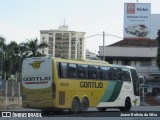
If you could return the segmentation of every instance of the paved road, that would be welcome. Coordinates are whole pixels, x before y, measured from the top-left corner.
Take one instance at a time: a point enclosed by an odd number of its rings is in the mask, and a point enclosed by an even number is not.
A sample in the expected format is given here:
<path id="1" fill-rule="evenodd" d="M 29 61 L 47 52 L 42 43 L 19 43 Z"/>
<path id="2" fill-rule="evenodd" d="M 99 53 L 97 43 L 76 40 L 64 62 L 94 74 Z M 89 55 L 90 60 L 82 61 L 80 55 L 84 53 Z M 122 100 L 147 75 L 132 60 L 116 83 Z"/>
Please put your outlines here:
<path id="1" fill-rule="evenodd" d="M 56 119 L 61 120 L 93 120 L 114 120 L 112 119 L 121 120 L 144 120 L 142 119 L 148 120 L 152 119 L 153 120 L 159 120 L 160 118 L 155 116 L 157 114 L 159 117 L 160 115 L 160 106 L 140 106 L 138 107 L 132 107 L 131 112 L 129 113 L 123 113 L 123 115 L 129 115 L 131 116 L 131 114 L 136 116 L 136 115 L 140 116 L 143 115 L 143 117 L 124 117 L 120 117 L 121 113 L 118 109 L 109 109 L 105 111 L 107 112 L 99 112 L 95 109 L 89 109 L 89 112 L 85 113 L 73 114 L 71 114 L 66 111 L 62 114 L 58 114 L 46 115 L 44 117 L 40 118 L 30 118 L 30 120 L 52 120 Z M 22 112 L 29 111 L 36 111 L 33 109 L 27 109 L 22 108 L 18 109 L 11 109 L 7 111 L 18 111 Z M 15 117 L 17 118 L 0 118 L 0 119 L 7 120 L 17 120 L 21 119 L 26 120 L 24 119 L 28 120 L 28 118 L 19 118 Z M 149 115 L 150 113 L 150 117 L 144 117 L 145 113 Z M 117 117 L 112 117 L 114 116 L 119 116 Z M 36 110 L 37 112 L 40 110 Z M 149 112 L 144 112 L 147 111 Z M 157 111 L 159 112 L 154 112 Z"/>

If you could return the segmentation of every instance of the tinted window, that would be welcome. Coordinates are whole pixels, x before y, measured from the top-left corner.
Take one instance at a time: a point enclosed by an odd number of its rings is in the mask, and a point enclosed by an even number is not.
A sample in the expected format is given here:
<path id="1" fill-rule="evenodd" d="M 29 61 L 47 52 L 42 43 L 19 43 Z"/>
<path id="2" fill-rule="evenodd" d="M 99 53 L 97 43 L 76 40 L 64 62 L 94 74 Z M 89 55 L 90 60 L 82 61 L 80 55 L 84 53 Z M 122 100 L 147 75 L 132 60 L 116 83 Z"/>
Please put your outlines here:
<path id="1" fill-rule="evenodd" d="M 67 63 L 61 63 L 61 77 L 63 78 L 67 78 L 68 76 L 68 72 L 66 71 L 68 71 L 67 67 Z"/>
<path id="2" fill-rule="evenodd" d="M 77 68 L 78 78 L 80 78 L 87 79 L 88 77 L 88 72 L 87 68 L 88 70 L 88 65 L 78 65 Z"/>
<path id="3" fill-rule="evenodd" d="M 98 79 L 99 77 L 99 67 L 97 66 L 89 66 L 88 69 L 88 78 L 91 79 Z"/>
<path id="4" fill-rule="evenodd" d="M 118 80 L 119 75 L 118 72 L 118 68 L 111 68 L 111 74 L 110 72 L 111 76 L 111 80 Z"/>
<path id="5" fill-rule="evenodd" d="M 131 81 L 129 71 L 127 68 L 118 68 L 115 67 L 111 68 L 111 74 L 110 72 L 111 76 L 111 80 L 118 80 L 127 81 Z"/>
<path id="6" fill-rule="evenodd" d="M 60 67 L 60 63 L 56 63 L 57 67 L 58 76 L 61 77 L 61 72 Z"/>
<path id="7" fill-rule="evenodd" d="M 68 77 L 71 78 L 76 78 L 77 77 L 77 73 L 76 70 L 77 72 L 76 68 L 76 64 L 69 64 L 68 67 Z"/>
<path id="8" fill-rule="evenodd" d="M 122 68 L 121 77 L 122 75 L 122 80 L 125 81 L 131 81 L 130 74 L 129 73 L 129 69 L 125 68 Z"/>
<path id="9" fill-rule="evenodd" d="M 140 25 L 140 27 L 144 28 L 148 28 L 144 25 Z"/>
<path id="10" fill-rule="evenodd" d="M 100 79 L 104 80 L 108 80 L 111 79 L 110 71 L 110 67 L 101 67 L 99 68 L 100 72 L 99 70 L 99 75 Z"/>

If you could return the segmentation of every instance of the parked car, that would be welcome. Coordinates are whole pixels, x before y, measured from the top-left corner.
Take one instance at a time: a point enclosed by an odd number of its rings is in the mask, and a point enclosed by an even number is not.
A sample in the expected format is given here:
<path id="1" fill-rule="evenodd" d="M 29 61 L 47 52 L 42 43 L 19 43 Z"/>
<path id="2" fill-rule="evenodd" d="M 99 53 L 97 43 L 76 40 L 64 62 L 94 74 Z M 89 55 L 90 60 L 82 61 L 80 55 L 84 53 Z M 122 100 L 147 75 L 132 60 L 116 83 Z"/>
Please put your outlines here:
<path id="1" fill-rule="evenodd" d="M 149 32 L 148 27 L 144 26 L 146 25 L 140 24 L 139 25 L 135 25 L 129 26 L 126 28 L 125 27 L 125 31 L 128 33 L 131 33 L 137 36 L 137 37 L 141 37 L 146 36 Z"/>

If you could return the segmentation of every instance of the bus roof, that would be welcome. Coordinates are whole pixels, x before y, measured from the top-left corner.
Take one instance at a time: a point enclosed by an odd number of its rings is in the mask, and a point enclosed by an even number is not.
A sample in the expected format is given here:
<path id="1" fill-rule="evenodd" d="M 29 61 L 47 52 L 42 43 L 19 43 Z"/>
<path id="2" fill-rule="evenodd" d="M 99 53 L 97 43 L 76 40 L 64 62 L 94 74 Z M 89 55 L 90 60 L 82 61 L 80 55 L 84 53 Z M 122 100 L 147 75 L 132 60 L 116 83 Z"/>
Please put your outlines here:
<path id="1" fill-rule="evenodd" d="M 109 64 L 109 63 L 105 61 L 95 60 L 81 59 L 65 59 L 53 57 L 33 57 L 29 58 L 25 58 L 24 60 L 31 59 L 40 59 L 38 60 L 46 58 L 47 59 L 52 59 L 56 62 L 64 62 L 73 63 L 78 64 L 76 63 L 84 64 L 99 65 L 103 65 L 104 67 L 104 65 L 108 66 L 117 67 L 124 67 L 130 69 L 136 69 L 134 67 L 130 66 L 121 65 L 113 64 Z"/>
<path id="2" fill-rule="evenodd" d="M 56 58 L 52 58 L 56 61 L 59 62 L 63 62 L 76 63 L 80 63 L 89 64 L 102 65 L 102 64 L 105 65 L 103 64 L 110 65 L 109 63 L 105 61 L 95 60 L 90 60 L 86 59 L 88 60 L 84 59 L 68 59 Z"/>

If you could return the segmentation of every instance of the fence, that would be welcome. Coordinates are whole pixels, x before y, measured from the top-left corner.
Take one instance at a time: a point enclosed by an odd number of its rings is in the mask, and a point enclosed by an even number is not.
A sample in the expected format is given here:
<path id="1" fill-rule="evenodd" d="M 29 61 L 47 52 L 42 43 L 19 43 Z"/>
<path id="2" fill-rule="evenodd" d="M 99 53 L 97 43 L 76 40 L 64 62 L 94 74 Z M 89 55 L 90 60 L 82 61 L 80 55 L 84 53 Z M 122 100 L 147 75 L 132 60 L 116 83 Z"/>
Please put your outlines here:
<path id="1" fill-rule="evenodd" d="M 0 108 L 1 110 L 5 109 L 14 108 L 12 109 L 19 107 L 23 106 L 22 105 L 21 94 L 20 90 L 21 92 L 21 83 L 19 81 L 11 80 L 7 80 L 4 82 L 3 89 L 0 90 Z"/>

